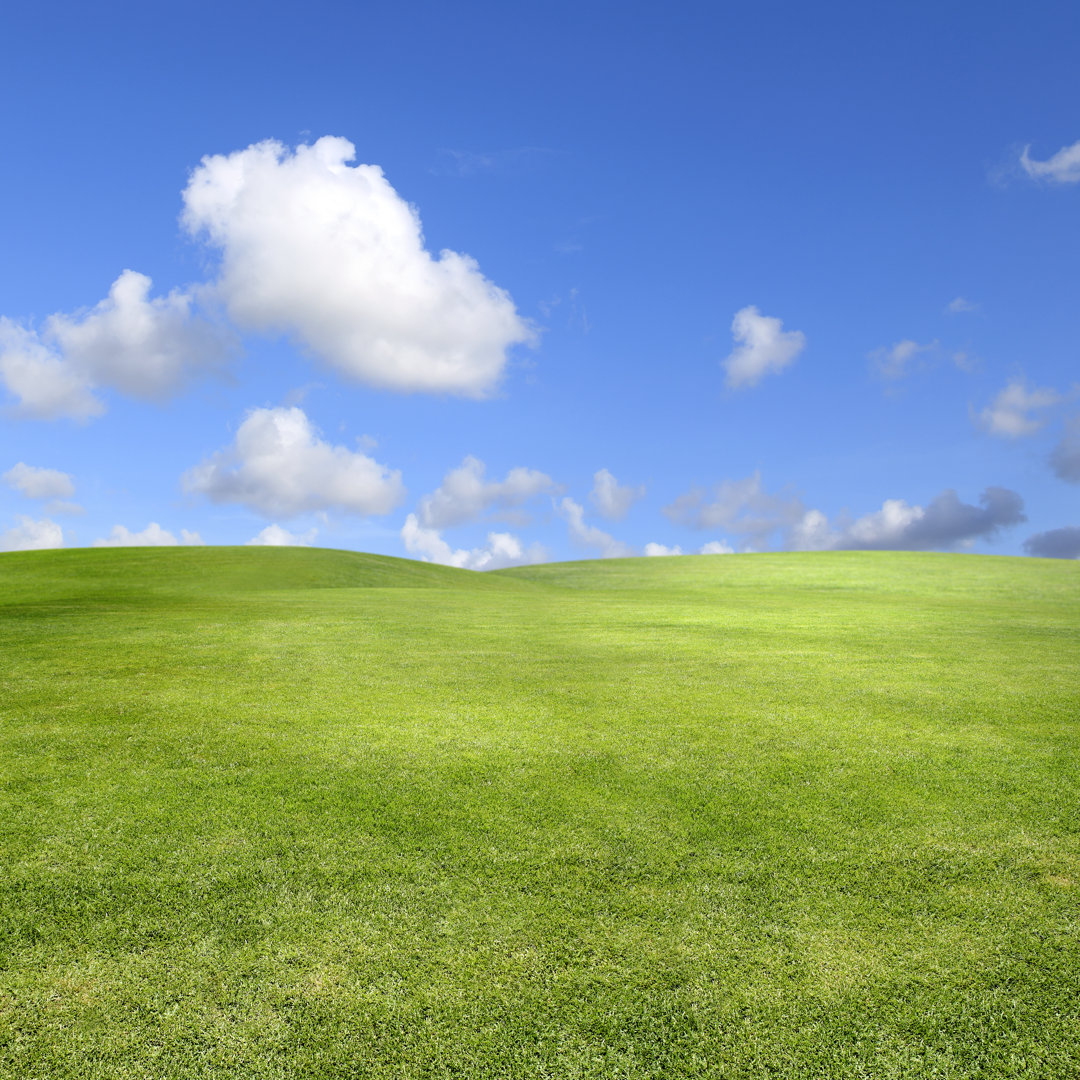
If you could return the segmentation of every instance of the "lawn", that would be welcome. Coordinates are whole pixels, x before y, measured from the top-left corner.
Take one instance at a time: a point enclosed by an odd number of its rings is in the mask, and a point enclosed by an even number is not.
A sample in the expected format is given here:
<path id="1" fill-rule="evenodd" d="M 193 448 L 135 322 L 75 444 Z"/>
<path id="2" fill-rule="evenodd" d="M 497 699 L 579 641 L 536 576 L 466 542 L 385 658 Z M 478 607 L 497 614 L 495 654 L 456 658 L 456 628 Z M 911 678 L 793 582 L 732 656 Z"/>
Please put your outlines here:
<path id="1" fill-rule="evenodd" d="M 34 1078 L 807 1077 L 1080 1077 L 1080 563 L 967 555 L 839 553 L 714 556 L 556 564 L 486 574 L 322 549 L 79 549 L 0 555 L 0 1077 Z"/>

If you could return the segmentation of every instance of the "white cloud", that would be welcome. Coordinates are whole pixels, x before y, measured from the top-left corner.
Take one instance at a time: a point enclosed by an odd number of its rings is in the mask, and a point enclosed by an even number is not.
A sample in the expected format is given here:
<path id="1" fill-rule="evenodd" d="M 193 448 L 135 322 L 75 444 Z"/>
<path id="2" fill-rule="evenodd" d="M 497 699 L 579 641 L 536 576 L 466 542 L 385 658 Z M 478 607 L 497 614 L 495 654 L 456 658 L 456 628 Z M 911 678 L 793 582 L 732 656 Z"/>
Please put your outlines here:
<path id="1" fill-rule="evenodd" d="M 645 486 L 621 486 L 611 472 L 604 468 L 594 473 L 594 485 L 589 497 L 594 508 L 601 516 L 610 520 L 620 520 L 624 518 L 634 502 L 642 498 L 645 493 Z"/>
<path id="2" fill-rule="evenodd" d="M 50 549 L 63 547 L 64 541 L 62 527 L 48 519 L 34 520 L 24 515 L 18 515 L 16 519 L 17 523 L 14 527 L 0 534 L 0 551 L 17 551 Z"/>
<path id="3" fill-rule="evenodd" d="M 75 316 L 55 314 L 44 323 L 43 339 L 55 343 L 70 365 L 86 374 L 96 384 L 110 386 L 132 396 L 147 399 L 162 399 L 177 390 L 193 372 L 215 368 L 227 358 L 233 339 L 220 328 L 192 314 L 194 295 L 190 290 L 173 289 L 167 296 L 150 298 L 151 278 L 127 269 L 112 284 L 108 297 L 86 313 Z"/>
<path id="4" fill-rule="evenodd" d="M 1059 183 L 1080 183 L 1080 140 L 1070 146 L 1064 147 L 1047 160 L 1043 161 L 1034 160 L 1029 156 L 1030 145 L 1024 147 L 1019 161 L 1027 174 L 1033 179 Z"/>
<path id="5" fill-rule="evenodd" d="M 762 487 L 760 471 L 756 471 L 744 479 L 724 482 L 716 486 L 710 494 L 697 489 L 680 496 L 662 510 L 671 521 L 696 529 L 720 529 L 745 538 L 750 546 L 757 548 L 766 546 L 770 533 L 787 530 L 802 518 L 805 509 L 801 499 L 793 493 L 770 494 Z"/>
<path id="6" fill-rule="evenodd" d="M 302 534 L 295 534 L 276 524 L 270 524 L 245 543 L 249 546 L 310 546 L 316 538 L 318 530 L 313 528 Z"/>
<path id="7" fill-rule="evenodd" d="M 681 496 L 663 510 L 671 521 L 693 528 L 721 528 L 745 539 L 745 549 L 766 550 L 774 533 L 786 550 L 875 549 L 918 550 L 947 549 L 977 540 L 993 538 L 1001 529 L 1025 520 L 1022 498 L 1013 491 L 997 487 L 986 488 L 977 505 L 961 503 L 954 490 L 945 490 L 923 507 L 898 499 L 885 500 L 881 509 L 853 520 L 843 515 L 833 524 L 821 510 L 807 508 L 797 495 L 790 493 L 770 494 L 762 488 L 759 472 L 749 477 L 716 485 L 710 498 L 698 489 Z M 727 546 L 716 541 L 701 548 L 702 553 L 718 553 Z"/>
<path id="8" fill-rule="evenodd" d="M 960 295 L 949 302 L 945 309 L 946 313 L 950 314 L 973 313 L 980 311 L 981 307 L 979 303 L 970 301 Z"/>
<path id="9" fill-rule="evenodd" d="M 512 469 L 502 481 L 485 481 L 485 463 L 469 455 L 459 467 L 447 473 L 438 490 L 419 499 L 417 515 L 419 522 L 426 528 L 441 529 L 473 520 L 492 507 L 507 509 L 518 507 L 539 494 L 556 491 L 558 487 L 551 478 L 542 472 L 522 467 Z"/>
<path id="10" fill-rule="evenodd" d="M 965 372 L 970 373 L 974 371 L 978 366 L 980 362 L 979 358 L 965 350 L 957 350 L 952 357 L 953 361 L 957 368 Z"/>
<path id="11" fill-rule="evenodd" d="M 891 380 L 901 378 L 910 373 L 912 363 L 919 354 L 933 351 L 938 345 L 937 341 L 922 345 L 908 338 L 889 347 L 880 347 L 869 354 L 879 375 L 883 378 Z"/>
<path id="12" fill-rule="evenodd" d="M 734 549 L 729 545 L 720 541 L 711 541 L 706 543 L 700 548 L 698 553 L 704 555 L 713 555 L 734 554 Z"/>
<path id="13" fill-rule="evenodd" d="M 486 547 L 469 549 L 452 549 L 437 529 L 422 526 L 415 514 L 409 514 L 401 531 L 401 535 L 407 551 L 420 557 L 424 561 L 473 570 L 492 570 L 514 565 L 543 562 L 548 556 L 542 545 L 534 544 L 526 548 L 519 538 L 509 533 L 488 533 Z"/>
<path id="14" fill-rule="evenodd" d="M 15 412 L 20 415 L 41 419 L 69 418 L 84 420 L 104 413 L 104 405 L 93 395 L 91 382 L 86 374 L 76 370 L 54 351 L 43 344 L 37 334 L 0 315 L 0 379 L 10 395 L 16 399 Z"/>
<path id="15" fill-rule="evenodd" d="M 249 412 L 238 430 L 233 445 L 216 453 L 184 474 L 181 482 L 186 492 L 204 494 L 214 502 L 241 504 L 267 516 L 290 517 L 309 511 L 335 509 L 366 515 L 386 514 L 402 502 L 404 492 L 399 471 L 392 470 L 359 452 L 325 442 L 301 408 L 259 408 Z"/>
<path id="16" fill-rule="evenodd" d="M 811 550 L 825 550 L 835 546 L 839 537 L 829 524 L 827 517 L 821 510 L 810 509 L 792 526 L 787 538 L 786 546 L 790 549 L 798 551 Z"/>
<path id="17" fill-rule="evenodd" d="M 1028 390 L 1023 379 L 1014 379 L 1001 391 L 990 405 L 983 409 L 978 418 L 980 426 L 990 434 L 1008 438 L 1016 438 L 1034 434 L 1046 424 L 1045 418 L 1040 419 L 1030 416 L 1032 412 L 1052 406 L 1061 401 L 1060 395 L 1052 389 L 1046 388 Z"/>
<path id="18" fill-rule="evenodd" d="M 97 547 L 171 546 L 181 544 L 188 546 L 200 546 L 204 543 L 198 533 L 182 529 L 180 540 L 172 533 L 164 529 L 156 522 L 150 522 L 146 528 L 140 532 L 132 532 L 121 524 L 114 525 L 108 537 L 95 540 L 92 546 Z"/>
<path id="19" fill-rule="evenodd" d="M 949 549 L 969 544 L 978 539 L 991 539 L 1003 528 L 1025 521 L 1021 496 L 1007 489 L 991 486 L 981 494 L 978 506 L 963 503 L 953 490 L 944 490 L 925 507 L 909 504 L 903 499 L 887 499 L 880 509 L 834 529 L 820 511 L 809 511 L 789 534 L 788 546 L 801 550 L 840 549 L 873 550 L 920 550 Z"/>
<path id="20" fill-rule="evenodd" d="M 52 469 L 30 466 L 20 462 L 3 474 L 4 482 L 28 498 L 37 499 L 48 499 L 67 498 L 74 494 L 75 488 L 72 478 L 68 474 Z"/>
<path id="21" fill-rule="evenodd" d="M 444 392 L 480 397 L 492 392 L 503 372 L 509 347 L 533 340 L 533 331 L 517 313 L 510 296 L 485 278 L 472 258 L 446 249 L 435 258 L 425 249 L 418 212 L 400 197 L 376 165 L 347 165 L 356 157 L 353 145 L 344 138 L 325 137 L 293 151 L 272 140 L 230 154 L 204 157 L 184 190 L 184 222 L 191 233 L 204 236 L 223 253 L 217 289 L 232 318 L 242 327 L 267 332 L 285 332 L 349 377 L 392 390 Z"/>
<path id="22" fill-rule="evenodd" d="M 754 385 L 767 374 L 779 372 L 793 362 L 805 346 L 805 335 L 799 331 L 783 331 L 781 319 L 761 315 L 756 306 L 749 306 L 737 311 L 732 324 L 733 338 L 739 345 L 723 362 L 727 372 L 726 382 L 729 387 L 736 388 Z"/>
<path id="23" fill-rule="evenodd" d="M 193 314 L 194 292 L 176 289 L 164 297 L 150 298 L 151 278 L 126 269 L 110 288 L 109 296 L 87 312 L 51 315 L 39 333 L 0 318 L 0 373 L 10 393 L 19 398 L 19 411 L 26 415 L 47 419 L 65 416 L 81 420 L 103 413 L 105 407 L 92 391 L 107 385 L 135 397 L 160 400 L 178 389 L 193 372 L 218 367 L 228 356 L 233 340 L 228 332 Z"/>
<path id="24" fill-rule="evenodd" d="M 636 554 L 633 548 L 616 539 L 599 528 L 586 524 L 584 520 L 584 508 L 570 497 L 563 497 L 557 508 L 561 516 L 567 521 L 570 538 L 578 546 L 597 550 L 602 558 L 615 558 L 630 557 Z"/>
<path id="25" fill-rule="evenodd" d="M 655 557 L 678 556 L 683 554 L 681 547 L 677 546 L 669 547 L 659 543 L 654 542 L 650 542 L 645 545 L 644 551 L 644 555 L 648 557 Z"/>

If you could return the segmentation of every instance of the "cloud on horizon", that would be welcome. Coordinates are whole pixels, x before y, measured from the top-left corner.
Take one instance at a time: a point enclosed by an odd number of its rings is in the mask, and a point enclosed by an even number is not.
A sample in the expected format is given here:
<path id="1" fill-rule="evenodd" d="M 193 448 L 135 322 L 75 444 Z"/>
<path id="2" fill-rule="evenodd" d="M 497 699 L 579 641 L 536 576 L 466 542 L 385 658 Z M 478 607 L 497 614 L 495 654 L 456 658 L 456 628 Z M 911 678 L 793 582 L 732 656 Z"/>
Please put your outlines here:
<path id="1" fill-rule="evenodd" d="M 715 486 L 711 492 L 696 488 L 677 498 L 661 511 L 674 523 L 698 530 L 719 529 L 744 539 L 747 546 L 757 549 L 766 547 L 771 534 L 788 531 L 801 519 L 805 511 L 803 500 L 790 490 L 772 495 L 763 488 L 760 470 L 743 479 L 725 481 Z"/>
<path id="2" fill-rule="evenodd" d="M 925 506 L 911 505 L 901 499 L 885 500 L 881 509 L 835 527 L 829 525 L 826 516 L 817 510 L 809 510 L 793 528 L 789 536 L 789 546 L 796 550 L 901 550 L 918 551 L 951 549 L 969 544 L 978 539 L 994 539 L 1001 529 L 1026 521 L 1022 498 L 1011 490 L 999 487 L 989 487 L 981 494 L 978 506 L 963 503 L 952 488 L 943 491 Z"/>
<path id="3" fill-rule="evenodd" d="M 254 537 L 246 542 L 244 546 L 311 546 L 318 533 L 317 528 L 313 528 L 302 534 L 295 534 L 274 523 L 267 526 Z"/>
<path id="4" fill-rule="evenodd" d="M 15 526 L 0 534 L 0 551 L 6 552 L 60 548 L 64 546 L 64 539 L 62 527 L 48 519 L 35 520 L 25 515 L 17 515 Z"/>
<path id="5" fill-rule="evenodd" d="M 418 556 L 424 561 L 473 570 L 492 570 L 510 566 L 545 562 L 549 556 L 543 545 L 535 544 L 525 547 L 517 536 L 510 533 L 488 532 L 486 547 L 469 549 L 454 549 L 443 539 L 439 530 L 421 525 L 416 514 L 409 513 L 401 531 L 401 536 L 407 551 Z"/>
<path id="6" fill-rule="evenodd" d="M 156 522 L 150 522 L 146 528 L 139 532 L 133 532 L 120 524 L 114 525 L 108 537 L 95 540 L 92 547 L 174 546 L 202 546 L 204 542 L 198 533 L 182 529 L 180 540 L 171 532 L 164 529 Z"/>
<path id="7" fill-rule="evenodd" d="M 1036 534 L 1024 541 L 1024 548 L 1030 556 L 1065 559 L 1080 559 L 1080 527 L 1064 527 Z"/>

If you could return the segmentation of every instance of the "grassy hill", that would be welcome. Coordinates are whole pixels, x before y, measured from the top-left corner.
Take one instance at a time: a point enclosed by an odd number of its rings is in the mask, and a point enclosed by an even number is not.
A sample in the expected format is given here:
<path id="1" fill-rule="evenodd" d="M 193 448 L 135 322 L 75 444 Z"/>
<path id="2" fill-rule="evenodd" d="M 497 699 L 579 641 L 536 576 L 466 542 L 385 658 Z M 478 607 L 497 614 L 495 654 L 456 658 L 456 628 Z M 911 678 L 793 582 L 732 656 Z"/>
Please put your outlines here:
<path id="1" fill-rule="evenodd" d="M 1080 1073 L 1080 564 L 1044 560 L 882 553 L 715 556 L 557 564 L 480 575 L 396 559 L 322 550 L 210 548 L 39 552 L 0 557 L 0 1077 L 1064 1077 Z"/>

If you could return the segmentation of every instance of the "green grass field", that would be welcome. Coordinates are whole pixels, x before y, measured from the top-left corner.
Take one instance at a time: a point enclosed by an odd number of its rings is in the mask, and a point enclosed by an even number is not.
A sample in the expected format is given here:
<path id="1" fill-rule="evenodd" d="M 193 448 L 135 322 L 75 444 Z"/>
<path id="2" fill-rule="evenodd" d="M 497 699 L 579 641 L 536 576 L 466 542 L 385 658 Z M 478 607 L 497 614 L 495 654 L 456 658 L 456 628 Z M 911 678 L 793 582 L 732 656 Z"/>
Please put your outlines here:
<path id="1" fill-rule="evenodd" d="M 554 564 L 483 575 L 381 557 L 315 549 L 80 549 L 0 555 L 0 1075 L 6 1078 L 336 1077 L 1080 1077 L 1080 564 L 1046 560 L 894 553 L 775 554 Z"/>

